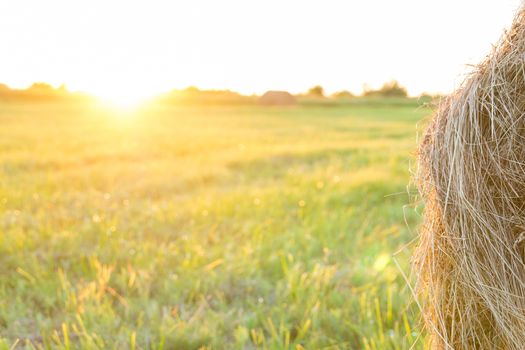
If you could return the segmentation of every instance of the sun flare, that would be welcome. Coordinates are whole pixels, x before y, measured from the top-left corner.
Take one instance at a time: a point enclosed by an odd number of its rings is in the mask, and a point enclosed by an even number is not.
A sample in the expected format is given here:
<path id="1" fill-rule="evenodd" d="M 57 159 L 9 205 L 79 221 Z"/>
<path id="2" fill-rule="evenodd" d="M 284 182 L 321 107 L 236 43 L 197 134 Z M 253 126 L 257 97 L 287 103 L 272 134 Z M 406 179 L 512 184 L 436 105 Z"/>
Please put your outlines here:
<path id="1" fill-rule="evenodd" d="M 114 90 L 107 93 L 96 93 L 97 96 L 102 103 L 108 107 L 123 110 L 131 110 L 135 109 L 145 102 L 150 96 L 148 96 L 123 90 Z"/>

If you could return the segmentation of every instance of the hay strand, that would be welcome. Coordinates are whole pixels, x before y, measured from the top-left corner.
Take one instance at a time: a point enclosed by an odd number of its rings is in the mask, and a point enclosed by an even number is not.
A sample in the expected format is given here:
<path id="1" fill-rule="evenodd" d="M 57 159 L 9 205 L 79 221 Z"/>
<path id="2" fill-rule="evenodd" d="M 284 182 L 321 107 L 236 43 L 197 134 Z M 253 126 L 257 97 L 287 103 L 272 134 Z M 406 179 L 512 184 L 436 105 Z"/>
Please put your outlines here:
<path id="1" fill-rule="evenodd" d="M 418 275 L 416 289 L 425 302 L 424 319 L 430 338 L 431 347 L 438 349 L 525 349 L 525 74 L 525 7 L 516 14 L 511 30 L 505 33 L 490 55 L 474 69 L 459 89 L 441 102 L 433 117 L 418 151 L 417 181 L 422 198 L 426 204 L 419 242 L 414 258 L 414 272 Z"/>

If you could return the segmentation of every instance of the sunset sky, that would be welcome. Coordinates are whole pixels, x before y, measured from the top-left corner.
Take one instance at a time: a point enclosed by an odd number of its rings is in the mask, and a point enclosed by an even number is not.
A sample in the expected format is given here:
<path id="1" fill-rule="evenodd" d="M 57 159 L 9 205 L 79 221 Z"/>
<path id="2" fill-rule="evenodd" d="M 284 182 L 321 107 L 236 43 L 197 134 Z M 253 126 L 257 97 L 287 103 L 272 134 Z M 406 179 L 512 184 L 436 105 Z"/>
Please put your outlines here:
<path id="1" fill-rule="evenodd" d="M 64 83 L 72 90 L 82 90 L 107 98 L 141 98 L 175 88 L 182 88 L 192 85 L 202 88 L 231 89 L 245 93 L 261 93 L 268 89 L 282 89 L 298 92 L 320 83 L 329 92 L 347 88 L 358 94 L 365 83 L 375 87 L 390 79 L 398 79 L 413 94 L 424 92 L 446 92 L 453 88 L 469 64 L 475 63 L 490 51 L 491 46 L 509 24 L 521 0 L 448 0 L 436 1 L 420 0 L 322 1 L 248 0 L 124 1 L 62 1 L 19 0 L 0 2 L 0 81 L 12 87 L 25 87 L 36 81 L 44 81 L 56 85 Z"/>

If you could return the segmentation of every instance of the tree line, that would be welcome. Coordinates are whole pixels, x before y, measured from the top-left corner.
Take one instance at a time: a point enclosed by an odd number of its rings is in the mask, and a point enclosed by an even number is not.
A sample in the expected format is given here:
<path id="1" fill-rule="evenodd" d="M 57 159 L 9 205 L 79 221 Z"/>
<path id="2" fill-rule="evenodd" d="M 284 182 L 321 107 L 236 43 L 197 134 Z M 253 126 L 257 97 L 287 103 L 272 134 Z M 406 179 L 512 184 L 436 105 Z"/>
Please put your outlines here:
<path id="1" fill-rule="evenodd" d="M 166 103 L 199 104 L 246 104 L 255 103 L 259 96 L 255 95 L 248 96 L 229 90 L 202 90 L 195 87 L 190 87 L 183 89 L 175 89 L 160 95 L 152 101 Z M 94 99 L 90 95 L 83 93 L 71 92 L 63 85 L 56 88 L 46 83 L 35 83 L 25 89 L 13 89 L 4 84 L 0 84 L 0 101 L 63 101 L 67 100 L 74 101 L 79 101 L 83 100 L 88 101 Z M 387 98 L 391 97 L 402 98 L 408 98 L 407 89 L 395 80 L 384 83 L 379 89 L 372 89 L 365 85 L 361 97 L 372 97 Z M 329 95 L 325 93 L 324 88 L 320 85 L 316 85 L 307 90 L 306 92 L 295 95 L 297 97 L 304 97 L 314 99 L 351 99 L 358 96 L 347 90 L 341 90 Z"/>
<path id="2" fill-rule="evenodd" d="M 399 98 L 408 97 L 408 93 L 406 88 L 400 84 L 397 80 L 393 80 L 384 83 L 379 89 L 372 89 L 365 85 L 361 96 L 368 97 L 397 97 Z M 318 98 L 331 97 L 341 99 L 356 97 L 354 94 L 347 90 L 338 91 L 329 96 L 326 95 L 324 89 L 321 85 L 317 85 L 307 90 L 305 95 L 311 97 Z"/>

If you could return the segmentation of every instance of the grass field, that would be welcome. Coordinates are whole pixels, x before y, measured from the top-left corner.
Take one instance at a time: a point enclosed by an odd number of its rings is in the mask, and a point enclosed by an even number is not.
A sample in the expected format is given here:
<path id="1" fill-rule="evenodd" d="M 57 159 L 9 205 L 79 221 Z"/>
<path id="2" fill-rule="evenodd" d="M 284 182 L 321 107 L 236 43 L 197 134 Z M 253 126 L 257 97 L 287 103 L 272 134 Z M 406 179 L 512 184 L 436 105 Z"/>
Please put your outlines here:
<path id="1" fill-rule="evenodd" d="M 402 209 L 410 200 L 407 191 L 410 161 L 416 145 L 416 123 L 430 111 L 412 104 L 391 106 L 387 104 L 328 107 L 264 108 L 260 107 L 152 108 L 128 115 L 86 107 L 42 105 L 0 105 L 0 348 L 102 349 L 397 349 L 422 348 L 418 331 L 419 315 L 402 275 L 393 258 L 394 252 L 402 270 L 407 272 L 410 247 L 401 249 L 413 239 L 418 217 L 413 209 Z"/>

